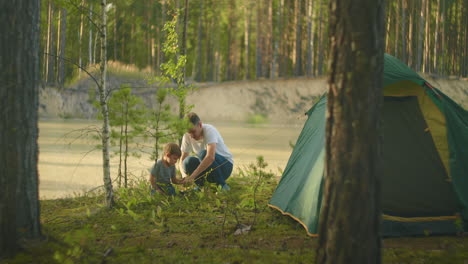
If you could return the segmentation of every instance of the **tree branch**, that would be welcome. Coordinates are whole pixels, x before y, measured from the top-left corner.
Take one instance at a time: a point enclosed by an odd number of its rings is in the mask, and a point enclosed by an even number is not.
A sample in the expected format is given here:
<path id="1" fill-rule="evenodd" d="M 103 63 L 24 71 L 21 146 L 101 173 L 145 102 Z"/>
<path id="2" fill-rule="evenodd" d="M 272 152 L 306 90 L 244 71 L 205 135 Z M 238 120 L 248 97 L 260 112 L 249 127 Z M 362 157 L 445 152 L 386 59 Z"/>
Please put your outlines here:
<path id="1" fill-rule="evenodd" d="M 98 87 L 100 88 L 100 85 L 97 79 L 89 72 L 86 69 L 75 62 L 68 58 L 60 56 L 53 54 L 51 54 L 47 52 L 45 52 L 46 55 L 61 59 L 62 60 L 69 63 L 74 65 L 82 70 L 90 77 L 91 77 Z"/>

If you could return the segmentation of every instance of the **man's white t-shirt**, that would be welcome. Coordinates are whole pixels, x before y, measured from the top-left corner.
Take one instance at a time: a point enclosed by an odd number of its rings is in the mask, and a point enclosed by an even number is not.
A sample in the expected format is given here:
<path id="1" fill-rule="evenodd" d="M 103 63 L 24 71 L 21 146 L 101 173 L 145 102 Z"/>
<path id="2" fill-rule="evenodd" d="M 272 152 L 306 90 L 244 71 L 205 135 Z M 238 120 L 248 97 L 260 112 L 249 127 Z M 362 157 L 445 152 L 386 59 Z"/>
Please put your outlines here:
<path id="1" fill-rule="evenodd" d="M 231 153 L 225 144 L 223 139 L 217 129 L 213 126 L 209 124 L 202 124 L 203 136 L 200 140 L 196 140 L 191 137 L 189 133 L 185 133 L 182 140 L 181 147 L 181 151 L 189 154 L 193 152 L 198 153 L 203 150 L 206 150 L 207 145 L 212 143 L 216 143 L 216 153 L 224 157 L 233 164 L 233 158 Z"/>

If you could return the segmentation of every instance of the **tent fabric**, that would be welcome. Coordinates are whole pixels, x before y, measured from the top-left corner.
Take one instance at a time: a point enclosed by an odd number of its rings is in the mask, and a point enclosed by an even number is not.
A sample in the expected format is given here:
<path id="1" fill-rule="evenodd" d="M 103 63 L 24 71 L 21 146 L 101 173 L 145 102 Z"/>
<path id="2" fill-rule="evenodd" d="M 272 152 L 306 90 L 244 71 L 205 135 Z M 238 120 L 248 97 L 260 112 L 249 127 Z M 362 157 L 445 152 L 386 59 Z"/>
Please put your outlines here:
<path id="1" fill-rule="evenodd" d="M 383 236 L 403 236 L 435 234 L 450 234 L 460 230 L 460 221 L 468 224 L 468 112 L 440 91 L 429 84 L 415 72 L 394 57 L 386 54 L 384 69 L 384 106 L 383 111 L 384 133 L 384 173 L 382 183 L 383 218 L 382 231 Z M 278 185 L 268 205 L 301 222 L 309 235 L 315 236 L 317 232 L 323 191 L 324 164 L 326 97 L 324 96 L 307 112 L 308 117 Z"/>
<path id="2" fill-rule="evenodd" d="M 428 91 L 429 88 L 423 89 L 422 86 L 410 81 L 404 80 L 385 87 L 384 92 L 384 96 L 398 97 L 413 96 L 417 96 L 419 106 L 426 121 L 428 130 L 432 136 L 437 150 L 438 151 L 448 175 L 450 175 L 449 170 L 450 170 L 449 161 L 449 150 L 447 138 L 446 120 L 441 110 L 434 102 L 432 97 L 430 95 L 431 91 Z"/>
<path id="3" fill-rule="evenodd" d="M 447 181 L 447 174 L 440 157 L 436 149 L 430 133 L 426 129 L 427 125 L 418 104 L 417 97 L 385 97 L 383 109 L 383 128 L 384 132 L 383 149 L 383 157 L 382 198 L 382 207 L 385 213 L 395 216 L 410 217 L 454 215 L 458 208 L 458 204 L 451 183 Z"/>
<path id="4" fill-rule="evenodd" d="M 388 54 L 384 54 L 384 87 L 395 83 L 404 80 L 411 81 L 419 85 L 423 85 L 426 81 L 410 68 L 406 65 L 396 58 Z"/>
<path id="5" fill-rule="evenodd" d="M 279 210 L 284 214 L 288 214 L 300 222 L 306 229 L 308 233 L 316 233 L 317 229 L 321 203 L 322 191 L 322 182 L 324 167 L 325 121 L 326 103 L 326 98 L 324 95 L 308 112 L 309 117 L 297 141 L 294 149 L 284 171 L 284 175 L 305 175 L 305 177 L 282 177 L 280 182 L 270 203 L 274 208 Z"/>

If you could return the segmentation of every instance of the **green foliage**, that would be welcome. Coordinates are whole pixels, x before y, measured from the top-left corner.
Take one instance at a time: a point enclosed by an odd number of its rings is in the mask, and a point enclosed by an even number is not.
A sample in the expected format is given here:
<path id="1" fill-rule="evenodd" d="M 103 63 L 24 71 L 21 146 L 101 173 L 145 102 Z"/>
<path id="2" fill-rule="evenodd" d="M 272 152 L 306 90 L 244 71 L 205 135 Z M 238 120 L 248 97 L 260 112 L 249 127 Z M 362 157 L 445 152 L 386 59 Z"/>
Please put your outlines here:
<path id="1" fill-rule="evenodd" d="M 259 114 L 253 114 L 248 116 L 246 122 L 250 124 L 264 124 L 268 123 L 268 119 L 265 115 Z"/>
<path id="2" fill-rule="evenodd" d="M 180 55 L 179 39 L 179 35 L 177 31 L 177 26 L 179 14 L 177 10 L 172 16 L 172 20 L 167 21 L 163 28 L 166 38 L 163 44 L 163 52 L 164 52 L 166 61 L 160 65 L 162 75 L 153 77 L 150 81 L 150 83 L 158 83 L 161 87 L 165 87 L 175 83 L 175 87 L 171 87 L 167 88 L 169 92 L 177 98 L 179 105 L 179 117 L 181 118 L 194 107 L 191 105 L 186 105 L 186 98 L 189 92 L 193 91 L 193 86 L 185 83 L 185 75 L 187 60 L 185 55 Z"/>
<path id="3" fill-rule="evenodd" d="M 56 251 L 53 256 L 55 260 L 59 263 L 73 264 L 74 263 L 91 263 L 87 255 L 86 251 L 88 251 L 91 243 L 95 242 L 95 234 L 89 227 L 85 227 L 85 228 L 77 230 L 72 231 L 64 235 L 63 242 L 69 246 L 63 251 Z"/>
<path id="4" fill-rule="evenodd" d="M 161 148 L 162 144 L 169 142 L 177 142 L 182 136 L 188 128 L 188 123 L 186 119 L 181 119 L 176 115 L 172 113 L 170 105 L 166 103 L 166 101 L 169 90 L 165 88 L 159 88 L 155 97 L 156 107 L 147 111 L 146 122 L 146 129 L 143 135 L 146 140 L 151 140 L 153 145 L 150 159 L 155 161 L 159 156 L 159 151 Z"/>

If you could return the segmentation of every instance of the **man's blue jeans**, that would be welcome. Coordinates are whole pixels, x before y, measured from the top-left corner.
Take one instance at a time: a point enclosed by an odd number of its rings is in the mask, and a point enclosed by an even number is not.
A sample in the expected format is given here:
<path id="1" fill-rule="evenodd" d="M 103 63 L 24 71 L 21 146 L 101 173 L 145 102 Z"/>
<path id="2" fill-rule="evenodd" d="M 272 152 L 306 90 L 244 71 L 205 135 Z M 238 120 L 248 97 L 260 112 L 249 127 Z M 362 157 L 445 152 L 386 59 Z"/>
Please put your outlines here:
<path id="1" fill-rule="evenodd" d="M 215 183 L 222 186 L 226 183 L 227 178 L 231 175 L 233 168 L 233 164 L 224 157 L 218 154 L 215 154 L 215 159 L 211 165 L 197 177 L 198 179 L 194 182 L 201 187 L 204 183 L 205 177 L 208 182 Z M 187 175 L 191 175 L 193 172 L 199 165 L 206 155 L 206 150 L 201 150 L 197 155 L 197 157 L 193 156 L 186 157 L 183 162 L 183 168 L 187 174 Z M 203 177 L 207 172 L 209 176 Z M 211 172 L 208 171 L 212 170 Z"/>

